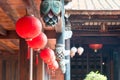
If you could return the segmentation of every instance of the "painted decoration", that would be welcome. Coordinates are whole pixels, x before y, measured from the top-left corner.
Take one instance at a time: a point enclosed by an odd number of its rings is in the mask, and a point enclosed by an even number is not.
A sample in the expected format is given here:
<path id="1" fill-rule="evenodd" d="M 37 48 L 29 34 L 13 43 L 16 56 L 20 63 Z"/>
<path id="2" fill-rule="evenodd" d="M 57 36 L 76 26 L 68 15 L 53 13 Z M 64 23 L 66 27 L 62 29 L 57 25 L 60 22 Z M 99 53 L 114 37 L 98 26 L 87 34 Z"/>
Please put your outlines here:
<path id="1" fill-rule="evenodd" d="M 43 18 L 43 21 L 47 24 L 45 25 L 52 26 L 57 24 L 59 19 L 58 18 L 61 12 L 62 6 L 61 1 L 59 0 L 43 0 L 40 7 L 41 8 L 40 11 Z"/>

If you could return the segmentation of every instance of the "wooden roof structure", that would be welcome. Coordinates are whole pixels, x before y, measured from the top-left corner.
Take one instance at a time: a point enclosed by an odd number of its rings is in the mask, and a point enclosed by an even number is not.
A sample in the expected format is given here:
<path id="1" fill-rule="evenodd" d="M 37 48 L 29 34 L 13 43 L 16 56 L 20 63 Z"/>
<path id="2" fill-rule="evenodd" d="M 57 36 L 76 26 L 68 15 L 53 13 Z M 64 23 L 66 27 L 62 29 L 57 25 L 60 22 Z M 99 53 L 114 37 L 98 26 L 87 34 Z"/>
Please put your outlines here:
<path id="1" fill-rule="evenodd" d="M 117 6 L 116 10 L 90 10 L 90 11 L 86 9 L 87 10 L 78 10 L 68 9 L 66 10 L 66 14 L 70 14 L 70 15 L 69 19 L 72 25 L 73 34 L 74 33 L 76 33 L 75 37 L 76 36 L 98 36 L 96 33 L 95 35 L 96 31 L 99 35 L 99 31 L 101 30 L 105 31 L 107 29 L 108 32 L 101 34 L 101 36 L 119 36 L 120 30 L 120 11 L 117 9 L 120 8 L 118 3 L 117 2 Z M 40 19 L 40 14 L 39 12 L 41 0 L 0 0 L 0 51 L 7 51 L 11 53 L 14 53 L 19 50 L 19 36 L 16 34 L 15 29 L 15 24 L 18 19 L 25 15 L 26 15 L 26 8 L 29 12 L 29 13 L 33 14 Z M 106 29 L 106 27 L 99 27 L 103 24 L 108 26 Z M 66 2 L 71 1 L 79 1 L 77 0 L 66 0 Z M 94 0 L 89 0 L 89 1 L 93 1 Z M 84 0 L 80 0 L 82 1 Z M 111 1 L 113 0 L 109 0 Z M 116 0 L 118 1 L 120 0 Z M 103 29 L 105 28 L 105 30 Z M 98 0 L 95 0 L 96 1 Z M 77 32 L 74 32 L 75 31 Z M 78 35 L 79 34 L 81 35 Z"/>
<path id="2" fill-rule="evenodd" d="M 120 8 L 120 4 L 119 6 L 120 0 L 73 0 L 69 3 L 67 3 L 69 4 L 64 7 L 68 10 L 119 10 Z"/>
<path id="3" fill-rule="evenodd" d="M 71 27 L 73 32 L 73 36 L 71 40 L 73 40 L 74 44 L 83 44 L 98 43 L 109 44 L 113 45 L 116 44 L 120 45 L 120 41 L 119 43 L 120 37 L 119 38 L 120 34 L 120 9 L 119 0 L 73 0 L 66 5 L 65 6 L 66 12 L 66 16 L 69 16 L 69 19 L 72 27 Z"/>

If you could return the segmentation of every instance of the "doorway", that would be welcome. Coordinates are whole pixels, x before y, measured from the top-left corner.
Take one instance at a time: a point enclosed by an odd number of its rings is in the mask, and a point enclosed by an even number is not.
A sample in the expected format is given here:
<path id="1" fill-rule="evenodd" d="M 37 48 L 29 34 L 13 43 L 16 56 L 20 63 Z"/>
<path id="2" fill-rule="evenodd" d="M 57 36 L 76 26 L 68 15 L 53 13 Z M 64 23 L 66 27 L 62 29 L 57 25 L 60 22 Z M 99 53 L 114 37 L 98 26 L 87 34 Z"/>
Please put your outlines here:
<path id="1" fill-rule="evenodd" d="M 83 80 L 85 78 L 86 74 L 90 72 L 91 71 L 98 71 L 104 75 L 106 75 L 108 79 L 109 80 L 119 80 L 119 73 L 118 75 L 119 71 L 118 73 L 119 67 L 119 59 L 120 47 L 119 43 L 118 45 L 107 45 L 109 44 L 102 46 L 104 47 L 96 52 L 90 48 L 89 49 L 88 44 L 85 44 L 81 46 L 85 47 L 84 48 L 84 53 L 80 56 L 76 53 L 74 57 L 72 58 L 71 59 L 71 80 Z"/>

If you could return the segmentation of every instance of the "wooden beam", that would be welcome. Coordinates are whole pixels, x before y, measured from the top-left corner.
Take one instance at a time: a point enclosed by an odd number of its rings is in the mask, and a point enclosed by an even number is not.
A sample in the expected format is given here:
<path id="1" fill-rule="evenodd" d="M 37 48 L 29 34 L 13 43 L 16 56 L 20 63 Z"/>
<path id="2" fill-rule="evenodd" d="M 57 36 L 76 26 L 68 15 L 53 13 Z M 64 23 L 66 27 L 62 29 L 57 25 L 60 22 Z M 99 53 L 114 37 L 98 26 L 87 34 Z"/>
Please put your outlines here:
<path id="1" fill-rule="evenodd" d="M 71 41 L 72 39 L 71 43 L 72 42 L 77 45 L 81 44 L 79 45 L 84 44 L 98 43 L 106 44 L 113 45 L 120 45 L 120 39 L 117 37 L 101 37 L 96 36 L 92 37 L 76 37 L 78 38 L 72 37 Z"/>
<path id="2" fill-rule="evenodd" d="M 74 18 L 78 20 L 120 20 L 120 15 L 119 14 L 117 15 L 102 15 L 96 14 L 92 15 L 80 14 L 74 14 L 76 15 L 72 14 L 74 15 L 70 15 L 69 19 L 72 20 L 74 20 Z"/>
<path id="3" fill-rule="evenodd" d="M 102 32 L 104 33 L 100 32 L 73 32 L 73 36 L 75 37 L 88 36 L 120 36 L 120 32 Z"/>
<path id="4" fill-rule="evenodd" d="M 7 44 L 5 44 L 1 42 L 0 41 L 0 46 L 4 48 L 5 50 L 9 51 L 9 52 L 14 54 L 16 52 L 13 50 L 11 50 L 13 49 L 7 46 L 5 45 Z"/>
<path id="5" fill-rule="evenodd" d="M 6 36 L 0 35 L 0 39 L 19 39 L 20 38 L 17 34 L 15 30 L 9 30 L 11 31 L 7 31 L 7 35 Z"/>
<path id="6" fill-rule="evenodd" d="M 18 50 L 14 50 L 15 53 L 14 54 L 13 53 L 9 53 L 9 51 L 6 51 L 6 50 L 0 50 L 0 56 L 5 56 L 6 55 L 6 58 L 7 56 L 18 56 Z M 18 58 L 16 57 L 16 58 Z M 8 54 L 9 53 L 9 54 Z"/>
<path id="7" fill-rule="evenodd" d="M 7 34 L 7 31 L 1 26 L 3 25 L 0 25 L 0 34 L 4 36 L 8 35 Z"/>
<path id="8" fill-rule="evenodd" d="M 72 15 L 70 14 L 78 15 L 76 14 L 82 15 L 80 14 L 87 15 L 96 15 L 94 14 L 99 15 L 119 15 L 120 14 L 120 10 L 68 10 L 70 9 L 66 10 L 66 14 Z"/>
<path id="9" fill-rule="evenodd" d="M 8 0 L 0 0 L 0 6 L 3 10 L 10 18 L 15 24 L 17 20 L 18 20 L 19 16 L 17 12 L 13 9 L 7 1 Z"/>

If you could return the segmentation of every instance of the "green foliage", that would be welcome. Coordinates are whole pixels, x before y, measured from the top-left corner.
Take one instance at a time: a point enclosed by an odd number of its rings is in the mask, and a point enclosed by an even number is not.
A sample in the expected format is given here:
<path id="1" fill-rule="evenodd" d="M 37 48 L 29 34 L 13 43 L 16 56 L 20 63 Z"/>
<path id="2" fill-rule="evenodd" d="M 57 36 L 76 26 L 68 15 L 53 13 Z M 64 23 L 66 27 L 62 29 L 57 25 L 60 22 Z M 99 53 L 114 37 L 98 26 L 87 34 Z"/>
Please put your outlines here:
<path id="1" fill-rule="evenodd" d="M 91 71 L 91 72 L 87 74 L 84 80 L 107 80 L 107 77 L 101 74 L 97 71 L 95 72 Z"/>

